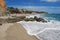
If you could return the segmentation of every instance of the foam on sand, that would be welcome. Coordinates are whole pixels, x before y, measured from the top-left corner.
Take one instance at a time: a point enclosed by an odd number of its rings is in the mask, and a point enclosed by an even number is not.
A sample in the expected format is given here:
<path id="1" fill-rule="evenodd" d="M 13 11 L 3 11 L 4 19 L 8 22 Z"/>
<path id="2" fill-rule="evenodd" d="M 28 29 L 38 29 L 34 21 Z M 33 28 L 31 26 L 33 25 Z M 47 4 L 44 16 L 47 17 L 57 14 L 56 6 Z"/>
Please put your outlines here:
<path id="1" fill-rule="evenodd" d="M 36 35 L 38 39 L 39 38 L 41 40 L 60 40 L 60 29 L 46 29 L 44 32 L 40 33 L 39 33 Z"/>
<path id="2" fill-rule="evenodd" d="M 50 21 L 51 22 L 43 23 L 43 22 L 36 22 L 36 21 L 31 22 L 30 20 L 29 22 L 21 21 L 16 23 L 18 23 L 22 24 L 23 26 L 27 30 L 27 32 L 29 35 L 34 35 L 37 36 L 38 38 L 42 37 L 43 39 L 40 39 L 40 40 L 45 40 L 44 38 L 45 38 L 45 36 L 43 36 L 43 35 L 46 35 L 50 33 L 52 35 L 52 33 L 55 34 L 55 31 L 57 32 L 59 30 L 60 31 L 59 29 L 60 29 L 60 22 L 57 21 Z M 49 35 L 49 40 L 50 40 L 51 36 Z M 51 40 L 56 40 L 53 38 L 53 39 L 51 39 Z M 56 35 L 53 35 L 53 37 Z M 47 30 L 47 32 L 45 32 Z M 56 33 L 57 35 L 58 33 Z M 46 40 L 48 40 L 47 38 Z M 54 31 L 52 32 L 52 31 Z M 58 29 L 58 30 L 57 30 Z M 48 32 L 48 33 L 47 33 Z M 60 33 L 60 32 L 59 32 Z M 42 35 L 41 34 L 42 34 Z M 41 36 L 40 36 L 41 35 Z M 60 36 L 59 37 L 60 37 Z M 59 40 L 59 39 L 58 40 Z"/>

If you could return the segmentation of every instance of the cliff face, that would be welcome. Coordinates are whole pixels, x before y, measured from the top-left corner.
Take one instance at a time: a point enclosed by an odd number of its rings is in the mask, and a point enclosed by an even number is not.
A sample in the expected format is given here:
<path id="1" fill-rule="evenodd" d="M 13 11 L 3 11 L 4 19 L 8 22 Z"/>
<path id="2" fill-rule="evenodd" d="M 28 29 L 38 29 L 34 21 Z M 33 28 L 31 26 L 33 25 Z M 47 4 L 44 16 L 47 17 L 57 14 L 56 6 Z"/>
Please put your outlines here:
<path id="1" fill-rule="evenodd" d="M 6 12 L 6 8 L 5 10 L 6 7 L 6 5 L 4 1 L 5 0 L 0 0 L 0 13 L 5 13 Z"/>

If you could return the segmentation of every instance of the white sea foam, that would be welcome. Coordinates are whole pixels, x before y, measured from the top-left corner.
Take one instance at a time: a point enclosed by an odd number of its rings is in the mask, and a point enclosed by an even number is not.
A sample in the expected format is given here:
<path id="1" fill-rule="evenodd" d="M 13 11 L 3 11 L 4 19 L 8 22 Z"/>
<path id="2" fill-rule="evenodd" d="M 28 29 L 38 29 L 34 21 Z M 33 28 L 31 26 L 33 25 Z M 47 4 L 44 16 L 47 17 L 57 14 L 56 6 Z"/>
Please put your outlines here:
<path id="1" fill-rule="evenodd" d="M 51 29 L 50 28 L 48 29 L 49 28 L 45 29 L 42 33 L 37 33 L 39 34 L 35 35 L 38 39 L 43 40 L 60 40 L 60 29 L 55 29 L 57 28 L 53 29 L 55 28 Z"/>
<path id="2" fill-rule="evenodd" d="M 26 30 L 29 35 L 35 35 L 38 39 L 43 40 L 60 40 L 60 21 L 53 20 L 49 20 L 46 16 L 44 19 L 48 21 L 48 20 L 51 21 L 46 23 L 34 21 L 33 22 L 31 21 L 27 21 L 29 22 L 24 21 L 16 22 L 22 24 L 23 26 Z M 30 17 L 34 18 L 34 16 L 41 17 L 44 17 L 39 15 L 39 14 L 35 15 L 26 16 L 26 18 L 30 18 Z"/>
<path id="3" fill-rule="evenodd" d="M 44 17 L 42 15 L 44 14 L 36 14 L 34 15 L 29 15 L 25 17 L 28 18 L 32 18 L 30 17 L 34 18 L 34 16 L 39 17 L 37 18 L 42 17 Z"/>
<path id="4" fill-rule="evenodd" d="M 16 22 L 22 24 L 24 28 L 27 30 L 27 32 L 29 35 L 34 35 L 37 36 L 39 38 L 42 37 L 43 39 L 40 40 L 44 40 L 45 36 L 43 36 L 43 35 L 47 35 L 48 33 L 47 32 L 49 31 L 45 32 L 46 30 L 54 30 L 54 33 L 55 33 L 55 30 L 60 30 L 60 22 L 58 21 L 51 20 L 50 22 L 44 23 L 43 22 L 36 22 L 36 21 L 31 22 L 31 21 L 27 22 L 25 21 Z M 47 34 L 42 34 L 42 33 L 47 33 Z M 53 33 L 51 31 L 49 33 Z M 47 38 L 46 40 L 48 40 Z M 57 33 L 56 34 L 57 34 Z M 41 34 L 42 34 L 42 35 Z M 52 34 L 51 35 L 52 35 Z M 39 35 L 39 36 L 38 35 Z M 41 35 L 41 36 L 40 36 Z M 50 35 L 49 35 L 50 36 Z M 53 37 L 54 37 L 54 36 Z M 51 37 L 50 38 L 51 38 Z M 49 39 L 50 40 L 50 39 Z M 52 39 L 51 40 L 52 40 Z M 55 39 L 54 39 L 55 40 Z"/>
<path id="5" fill-rule="evenodd" d="M 41 22 L 30 22 L 32 21 L 27 22 L 23 21 L 19 21 L 21 22 L 16 22 L 22 24 L 26 30 L 30 32 L 31 34 L 35 34 L 39 32 L 40 31 L 44 30 L 46 28 L 60 28 L 60 22 L 54 21 L 49 22 L 45 23 Z"/>

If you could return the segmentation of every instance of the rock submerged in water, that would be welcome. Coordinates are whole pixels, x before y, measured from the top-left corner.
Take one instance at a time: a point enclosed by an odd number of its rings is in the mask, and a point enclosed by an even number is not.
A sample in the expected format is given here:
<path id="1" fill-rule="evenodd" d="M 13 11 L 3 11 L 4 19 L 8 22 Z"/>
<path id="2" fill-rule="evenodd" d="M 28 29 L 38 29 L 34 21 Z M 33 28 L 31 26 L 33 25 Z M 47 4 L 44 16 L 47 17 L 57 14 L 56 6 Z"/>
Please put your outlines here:
<path id="1" fill-rule="evenodd" d="M 34 19 L 38 22 L 48 22 L 42 18 L 39 18 L 35 16 Z"/>
<path id="2" fill-rule="evenodd" d="M 42 18 L 39 18 L 35 16 L 34 18 L 30 17 L 32 18 L 25 18 L 24 21 L 32 21 L 43 22 L 48 22 Z"/>
<path id="3" fill-rule="evenodd" d="M 24 21 L 35 21 L 35 19 L 33 18 L 25 18 Z"/>

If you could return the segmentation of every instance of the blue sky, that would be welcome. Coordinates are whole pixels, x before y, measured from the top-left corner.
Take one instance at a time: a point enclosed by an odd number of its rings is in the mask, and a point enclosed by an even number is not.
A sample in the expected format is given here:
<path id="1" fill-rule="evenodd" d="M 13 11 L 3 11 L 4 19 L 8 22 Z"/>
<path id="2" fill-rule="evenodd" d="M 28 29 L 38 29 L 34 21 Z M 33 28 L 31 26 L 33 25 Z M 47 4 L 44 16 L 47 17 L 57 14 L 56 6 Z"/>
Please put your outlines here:
<path id="1" fill-rule="evenodd" d="M 45 11 L 51 13 L 60 13 L 60 0 L 5 0 L 5 1 L 7 5 L 7 6 L 11 6 L 15 7 L 24 8 L 31 10 L 38 11 Z"/>

